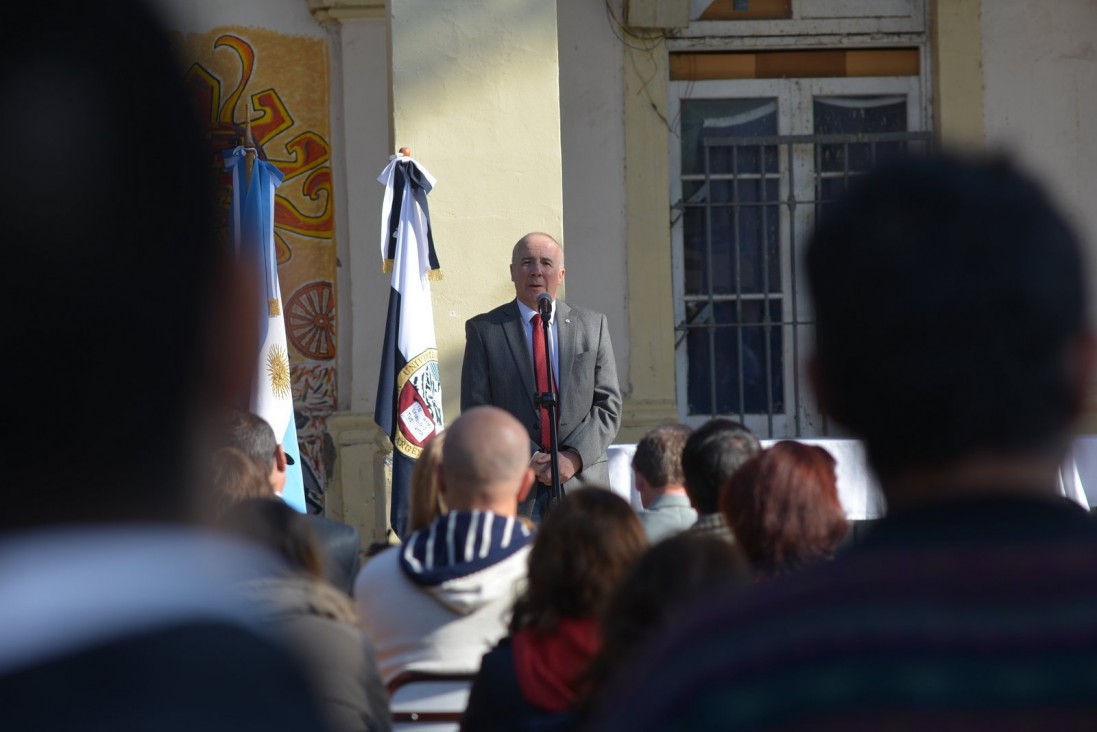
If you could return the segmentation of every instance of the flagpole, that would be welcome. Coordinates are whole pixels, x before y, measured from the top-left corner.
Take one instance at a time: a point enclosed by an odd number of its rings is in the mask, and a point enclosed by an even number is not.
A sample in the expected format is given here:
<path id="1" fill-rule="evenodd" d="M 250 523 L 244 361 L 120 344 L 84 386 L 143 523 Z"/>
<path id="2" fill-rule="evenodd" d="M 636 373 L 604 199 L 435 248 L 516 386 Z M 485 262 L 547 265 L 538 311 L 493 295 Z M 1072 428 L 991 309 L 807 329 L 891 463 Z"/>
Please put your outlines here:
<path id="1" fill-rule="evenodd" d="M 246 183 L 250 188 L 251 179 L 254 165 L 257 154 L 256 144 L 252 132 L 252 111 L 249 100 L 246 106 L 246 117 L 244 141 L 245 153 L 245 177 Z"/>
<path id="2" fill-rule="evenodd" d="M 275 247 L 275 190 L 284 179 L 277 167 L 258 156 L 259 148 L 252 131 L 253 111 L 248 104 L 243 138 L 237 146 L 224 153 L 225 164 L 232 172 L 232 204 L 229 224 L 235 250 L 244 266 L 255 267 L 261 287 L 257 291 L 259 338 L 249 409 L 268 422 L 287 457 L 287 477 L 282 496 L 286 503 L 302 513 L 307 511 L 301 466 L 301 452 L 296 430 L 292 393 L 292 374 L 289 359 L 289 346 L 285 327 Z"/>

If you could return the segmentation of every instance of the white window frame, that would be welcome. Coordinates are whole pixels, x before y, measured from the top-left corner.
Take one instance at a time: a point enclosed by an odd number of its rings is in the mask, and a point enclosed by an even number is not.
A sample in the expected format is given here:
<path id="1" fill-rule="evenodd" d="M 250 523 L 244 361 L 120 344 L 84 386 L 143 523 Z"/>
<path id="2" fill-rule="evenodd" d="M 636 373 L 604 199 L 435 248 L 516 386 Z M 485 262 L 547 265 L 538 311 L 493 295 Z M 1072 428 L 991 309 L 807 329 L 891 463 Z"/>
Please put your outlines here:
<path id="1" fill-rule="evenodd" d="M 926 0 L 792 0 L 792 17 L 784 19 L 746 20 L 692 20 L 687 27 L 678 31 L 677 37 L 683 39 L 720 38 L 733 37 L 747 39 L 761 37 L 830 36 L 843 37 L 862 35 L 921 34 L 926 32 Z M 701 0 L 693 0 L 691 17 L 695 17 L 710 4 Z"/>

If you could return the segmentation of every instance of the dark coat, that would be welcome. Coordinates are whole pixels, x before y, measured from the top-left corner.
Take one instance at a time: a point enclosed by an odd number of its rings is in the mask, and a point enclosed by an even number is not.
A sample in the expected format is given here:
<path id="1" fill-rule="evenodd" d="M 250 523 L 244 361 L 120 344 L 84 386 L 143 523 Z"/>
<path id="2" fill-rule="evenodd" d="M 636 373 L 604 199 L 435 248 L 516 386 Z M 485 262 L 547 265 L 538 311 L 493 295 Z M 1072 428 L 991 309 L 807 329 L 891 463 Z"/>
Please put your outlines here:
<path id="1" fill-rule="evenodd" d="M 516 673 L 510 637 L 504 639 L 493 649 L 484 655 L 480 670 L 475 678 L 471 689 L 467 708 L 461 724 L 461 732 L 565 732 L 574 728 L 577 719 L 573 713 L 555 713 L 542 710 L 532 705 L 523 698 Z"/>
<path id="2" fill-rule="evenodd" d="M 322 708 L 335 732 L 388 732 L 391 728 L 387 697 L 379 675 L 372 645 L 356 624 L 356 613 L 352 603 L 342 592 L 324 582 L 302 576 L 255 579 L 241 586 L 245 599 L 255 604 L 266 622 L 280 639 L 299 655 L 314 686 Z"/>

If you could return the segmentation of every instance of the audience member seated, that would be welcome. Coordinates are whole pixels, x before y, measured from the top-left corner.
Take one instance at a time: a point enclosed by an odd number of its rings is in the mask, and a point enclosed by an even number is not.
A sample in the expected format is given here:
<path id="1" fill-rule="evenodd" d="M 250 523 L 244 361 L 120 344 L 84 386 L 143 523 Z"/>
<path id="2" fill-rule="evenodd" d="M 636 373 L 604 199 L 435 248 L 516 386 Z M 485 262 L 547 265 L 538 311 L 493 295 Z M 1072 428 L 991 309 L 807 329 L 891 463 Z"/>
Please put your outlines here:
<path id="1" fill-rule="evenodd" d="M 1002 159 L 932 157 L 892 162 L 854 182 L 847 197 L 831 206 L 806 247 L 807 275 L 815 306 L 816 342 L 810 370 L 820 405 L 846 432 L 862 440 L 888 504 L 888 514 L 863 541 L 835 558 L 722 598 L 712 598 L 631 664 L 602 699 L 588 728 L 601 732 L 663 730 L 976 729 L 1091 730 L 1097 707 L 1097 527 L 1086 511 L 1059 494 L 1058 471 L 1092 383 L 1097 345 L 1087 319 L 1086 267 L 1075 234 L 1038 185 Z"/>
<path id="2" fill-rule="evenodd" d="M 758 577 L 772 577 L 820 560 L 830 558 L 847 533 L 847 520 L 838 496 L 834 458 L 824 448 L 791 441 L 781 441 L 751 458 L 738 469 L 721 492 L 719 508 Z"/>
<path id="3" fill-rule="evenodd" d="M 692 507 L 685 489 L 681 463 L 682 450 L 691 432 L 689 427 L 679 424 L 668 424 L 649 431 L 638 443 L 632 461 L 636 487 L 644 509 L 638 515 L 650 541 L 654 543 L 691 527 L 698 519 L 697 511 Z"/>
<path id="4" fill-rule="evenodd" d="M 382 552 L 365 563 L 354 586 L 361 625 L 376 647 L 382 679 L 387 684 L 404 671 L 446 674 L 475 674 L 482 656 L 507 632 L 505 616 L 525 581 L 527 557 L 533 533 L 516 519 L 518 503 L 533 485 L 534 474 L 529 465 L 528 437 L 524 427 L 504 410 L 485 406 L 467 410 L 447 429 L 439 490 L 450 510 L 426 528 L 414 533 L 399 548 Z"/>
<path id="5" fill-rule="evenodd" d="M 243 452 L 269 472 L 270 487 L 274 494 L 281 497 L 287 478 L 287 457 L 269 424 L 260 416 L 243 410 L 232 410 L 225 415 L 221 427 L 221 442 Z M 325 578 L 333 585 L 349 595 L 353 590 L 353 583 L 361 565 L 360 534 L 355 527 L 321 516 L 309 514 L 306 517 L 320 546 Z"/>
<path id="6" fill-rule="evenodd" d="M 716 418 L 707 422 L 690 435 L 684 446 L 681 459 L 686 491 L 699 517 L 689 531 L 717 536 L 728 541 L 734 541 L 734 537 L 718 507 L 719 493 L 723 486 L 743 463 L 761 449 L 759 441 L 746 427 L 737 422 L 722 418 Z"/>
<path id="7" fill-rule="evenodd" d="M 131 0 L 55 2 L 7 5 L 0 28 L 0 139 L 5 140 L 0 205 L 3 293 L 13 311 L 5 330 L 5 405 L 13 426 L 6 439 L 5 485 L 11 489 L 0 512 L 0 727 L 6 732 L 201 730 L 205 732 L 308 732 L 327 728 L 296 659 L 258 630 L 246 607 L 231 596 L 235 583 L 265 572 L 276 562 L 268 553 L 198 528 L 201 425 L 252 370 L 254 351 L 246 363 L 220 344 L 247 343 L 248 332 L 233 329 L 255 310 L 236 312 L 229 305 L 235 288 L 227 254 L 216 238 L 211 154 L 191 109 L 170 39 L 144 4 Z"/>
<path id="8" fill-rule="evenodd" d="M 574 490 L 552 508 L 542 522 L 529 555 L 529 580 L 524 592 L 514 605 L 507 638 L 485 655 L 473 685 L 462 725 L 463 732 L 516 732 L 565 727 L 572 718 L 578 692 L 577 679 L 600 646 L 598 618 L 610 593 L 649 544 L 632 507 L 616 494 L 602 488 L 586 487 Z"/>
<path id="9" fill-rule="evenodd" d="M 683 610 L 697 596 L 726 588 L 746 586 L 749 578 L 749 566 L 739 547 L 717 537 L 685 532 L 663 541 L 644 554 L 630 569 L 612 593 L 599 619 L 603 645 L 579 680 L 584 688 L 579 705 L 580 711 L 588 711 L 614 677 L 628 667 L 634 654 L 645 644 L 670 631 L 676 624 Z"/>
<path id="10" fill-rule="evenodd" d="M 409 532 L 413 532 L 426 528 L 437 518 L 445 514 L 447 510 L 445 502 L 438 488 L 439 478 L 442 462 L 442 453 L 446 432 L 441 432 L 428 439 L 413 469 L 410 484 Z"/>
<path id="11" fill-rule="evenodd" d="M 281 572 L 243 582 L 238 589 L 245 600 L 257 608 L 268 626 L 303 659 L 332 729 L 336 732 L 389 730 L 391 726 L 387 697 L 379 676 L 372 646 L 357 625 L 357 614 L 351 599 L 324 580 L 320 552 L 306 517 L 282 502 L 272 498 L 249 499 L 231 508 L 222 518 L 221 525 L 226 531 L 254 542 L 274 552 L 285 562 L 290 572 Z"/>

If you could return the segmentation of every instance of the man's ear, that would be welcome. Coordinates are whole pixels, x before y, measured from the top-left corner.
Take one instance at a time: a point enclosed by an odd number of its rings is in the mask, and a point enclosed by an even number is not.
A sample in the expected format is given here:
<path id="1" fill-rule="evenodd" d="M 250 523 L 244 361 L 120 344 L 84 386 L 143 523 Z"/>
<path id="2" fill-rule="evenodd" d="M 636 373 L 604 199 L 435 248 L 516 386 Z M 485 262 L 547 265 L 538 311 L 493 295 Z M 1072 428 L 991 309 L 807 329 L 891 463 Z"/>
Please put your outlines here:
<path id="1" fill-rule="evenodd" d="M 647 498 L 648 500 L 650 486 L 644 477 L 637 471 L 634 469 L 632 470 L 635 489 L 640 498 L 641 504 L 644 508 L 647 508 Z"/>
<path id="2" fill-rule="evenodd" d="M 536 479 L 534 471 L 531 467 L 527 467 L 523 476 L 521 486 L 517 496 L 517 502 L 520 503 L 527 498 Z"/>
<path id="3" fill-rule="evenodd" d="M 287 462 L 286 455 L 281 444 L 276 445 L 274 456 L 274 468 L 280 473 L 285 473 L 287 470 Z"/>

